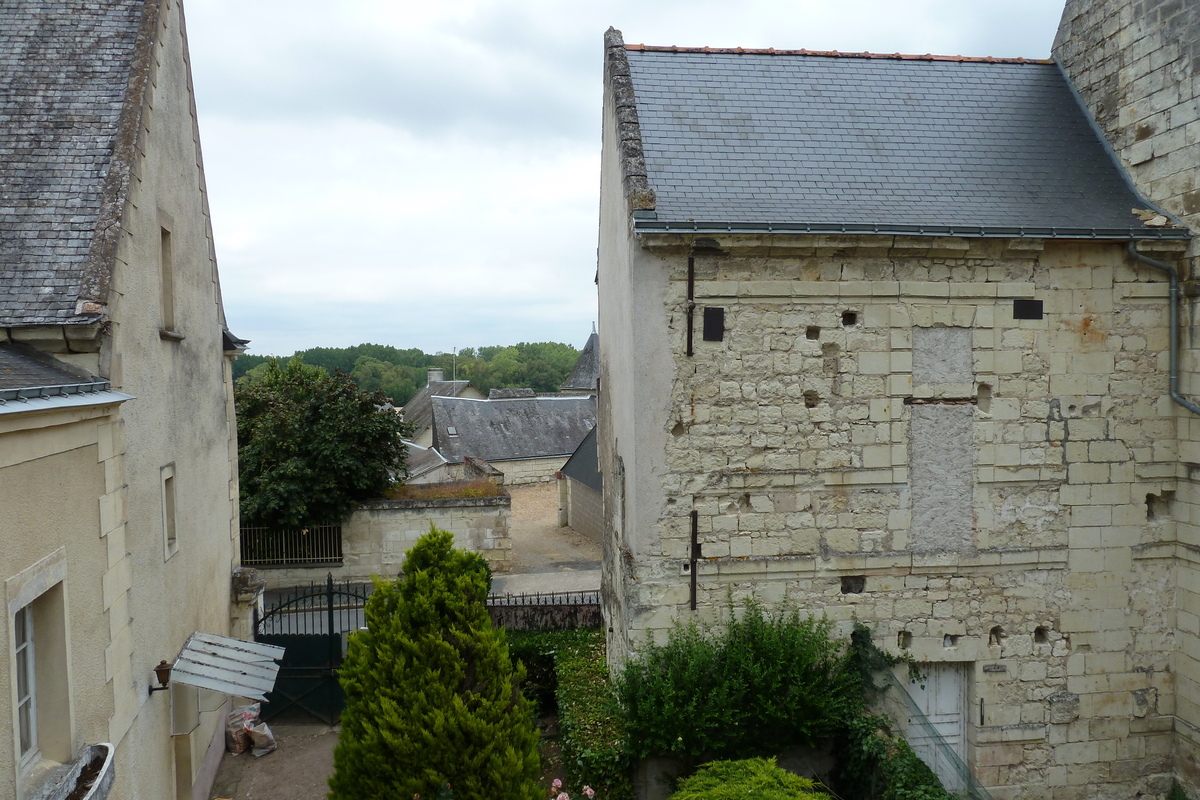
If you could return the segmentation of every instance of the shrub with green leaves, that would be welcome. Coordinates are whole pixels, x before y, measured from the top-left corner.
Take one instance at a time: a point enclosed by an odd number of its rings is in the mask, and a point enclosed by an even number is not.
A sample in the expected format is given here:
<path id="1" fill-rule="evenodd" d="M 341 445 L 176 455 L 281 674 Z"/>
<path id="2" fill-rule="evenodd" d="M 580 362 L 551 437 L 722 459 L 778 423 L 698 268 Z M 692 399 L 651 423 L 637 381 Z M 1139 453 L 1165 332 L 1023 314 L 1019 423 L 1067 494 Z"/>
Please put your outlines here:
<path id="1" fill-rule="evenodd" d="M 610 683 L 606 662 L 604 634 L 599 628 L 574 631 L 563 631 L 554 655 L 562 749 L 569 786 L 576 792 L 585 785 L 591 786 L 601 800 L 632 800 L 634 795 L 630 778 L 630 761 L 620 706 Z"/>
<path id="2" fill-rule="evenodd" d="M 768 614 L 752 600 L 723 633 L 709 633 L 693 625 L 674 627 L 665 645 L 650 644 L 638 650 L 618 679 L 618 692 L 627 722 L 631 754 L 635 756 L 674 756 L 689 764 L 701 759 L 769 756 L 795 745 L 817 746 L 843 728 L 846 719 L 862 702 L 857 677 L 848 669 L 845 644 L 832 637 L 832 622 L 803 618 L 795 611 Z"/>
<path id="3" fill-rule="evenodd" d="M 347 698 L 330 783 L 330 800 L 359 800 L 363 798 L 433 798 L 448 781 L 456 800 L 540 800 L 538 739 L 528 703 L 518 689 L 524 673 L 511 663 L 503 630 L 492 626 L 485 604 L 489 586 L 487 565 L 478 555 L 454 549 L 452 534 L 432 528 L 407 554 L 401 582 L 379 582 L 365 609 L 366 630 L 354 633 L 339 676 Z"/>
<path id="4" fill-rule="evenodd" d="M 819 791 L 819 786 L 813 781 L 793 774 L 776 766 L 775 759 L 756 758 L 736 761 L 716 761 L 703 766 L 692 775 L 682 780 L 677 791 L 671 796 L 671 800 L 767 800 L 830 800 L 829 796 Z"/>

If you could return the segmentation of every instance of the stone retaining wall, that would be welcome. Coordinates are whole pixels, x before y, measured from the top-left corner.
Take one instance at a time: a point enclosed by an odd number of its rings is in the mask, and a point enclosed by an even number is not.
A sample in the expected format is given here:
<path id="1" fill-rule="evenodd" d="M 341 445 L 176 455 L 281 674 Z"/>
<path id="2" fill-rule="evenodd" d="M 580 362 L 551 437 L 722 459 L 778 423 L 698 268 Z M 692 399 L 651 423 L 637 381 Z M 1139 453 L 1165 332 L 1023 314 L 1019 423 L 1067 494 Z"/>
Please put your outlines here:
<path id="1" fill-rule="evenodd" d="M 496 573 L 509 571 L 511 549 L 510 527 L 511 513 L 511 498 L 506 495 L 500 497 L 378 501 L 361 505 L 343 525 L 343 563 L 341 567 L 261 569 L 260 574 L 270 589 L 304 584 L 314 580 L 323 580 L 327 572 L 332 572 L 336 581 L 369 580 L 373 574 L 392 578 L 399 572 L 407 550 L 434 525 L 454 534 L 455 546 L 483 554 Z"/>

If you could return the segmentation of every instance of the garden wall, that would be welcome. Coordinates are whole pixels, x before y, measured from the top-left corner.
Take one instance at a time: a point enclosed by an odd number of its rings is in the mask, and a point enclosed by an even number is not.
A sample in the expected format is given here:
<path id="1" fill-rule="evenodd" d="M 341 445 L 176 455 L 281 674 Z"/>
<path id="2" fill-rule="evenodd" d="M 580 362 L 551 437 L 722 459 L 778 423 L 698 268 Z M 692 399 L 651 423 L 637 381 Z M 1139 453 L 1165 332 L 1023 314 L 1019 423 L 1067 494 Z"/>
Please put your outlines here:
<path id="1" fill-rule="evenodd" d="M 431 524 L 454 534 L 455 546 L 483 554 L 494 572 L 507 572 L 510 565 L 511 543 L 510 533 L 511 499 L 506 495 L 497 497 L 406 500 L 381 500 L 361 505 L 343 525 L 343 563 L 340 567 L 288 568 L 261 569 L 268 589 L 292 586 L 323 579 L 331 571 L 336 581 L 356 580 L 369 581 L 373 574 L 392 578 L 399 572 L 407 551 L 418 538 L 429 531 Z"/>

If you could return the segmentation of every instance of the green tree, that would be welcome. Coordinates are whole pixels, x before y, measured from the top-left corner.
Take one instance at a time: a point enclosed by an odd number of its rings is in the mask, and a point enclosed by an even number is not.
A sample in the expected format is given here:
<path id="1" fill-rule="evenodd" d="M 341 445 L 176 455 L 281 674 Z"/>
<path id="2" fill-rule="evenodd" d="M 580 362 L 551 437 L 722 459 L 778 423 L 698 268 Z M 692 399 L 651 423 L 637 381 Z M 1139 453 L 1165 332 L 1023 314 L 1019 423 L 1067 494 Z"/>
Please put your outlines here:
<path id="1" fill-rule="evenodd" d="M 530 706 L 518 690 L 525 671 L 511 664 L 503 630 L 492 626 L 485 604 L 490 582 L 486 563 L 480 556 L 455 549 L 450 533 L 433 528 L 409 550 L 399 582 L 379 581 L 365 609 L 366 629 L 353 634 L 339 675 L 347 700 L 334 760 L 330 799 L 432 797 L 448 781 L 456 800 L 530 800 L 540 797 L 537 780 L 539 770 L 538 737 L 532 722 Z"/>
<path id="2" fill-rule="evenodd" d="M 388 402 L 382 392 L 366 393 L 342 372 L 331 375 L 294 357 L 283 367 L 274 359 L 262 366 L 262 378 L 256 382 L 243 381 L 235 393 L 237 416 L 241 516 L 244 523 L 286 527 L 344 520 L 356 503 L 381 496 L 385 490 L 406 477 L 406 449 L 400 438 L 408 429 L 393 410 L 381 408 Z"/>
<path id="3" fill-rule="evenodd" d="M 813 781 L 788 772 L 777 766 L 775 759 L 752 758 L 734 761 L 715 761 L 705 765 L 692 775 L 680 781 L 678 789 L 669 800 L 743 800 L 748 797 L 757 800 L 830 800 L 829 795 L 819 791 L 820 787 Z"/>

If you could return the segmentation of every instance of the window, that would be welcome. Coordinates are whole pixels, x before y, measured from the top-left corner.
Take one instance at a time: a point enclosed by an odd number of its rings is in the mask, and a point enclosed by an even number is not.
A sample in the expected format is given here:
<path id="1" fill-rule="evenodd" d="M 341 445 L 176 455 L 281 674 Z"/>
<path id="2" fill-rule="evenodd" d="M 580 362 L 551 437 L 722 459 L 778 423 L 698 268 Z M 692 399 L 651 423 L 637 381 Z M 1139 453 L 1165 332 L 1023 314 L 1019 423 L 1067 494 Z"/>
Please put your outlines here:
<path id="1" fill-rule="evenodd" d="M 22 781 L 35 780 L 42 762 L 65 763 L 72 758 L 70 694 L 67 677 L 69 659 L 66 644 L 65 590 L 60 581 L 33 598 L 27 597 L 45 584 L 30 582 L 15 592 L 16 597 L 9 604 L 13 632 L 11 642 L 14 663 L 16 691 L 15 732 L 19 755 L 18 767 Z M 56 577 L 43 570 L 41 577 L 52 579 Z"/>
<path id="2" fill-rule="evenodd" d="M 18 733 L 20 758 L 23 765 L 37 754 L 37 712 L 35 703 L 36 693 L 35 680 L 36 676 L 33 631 L 33 615 L 31 606 L 26 606 L 15 613 L 15 625 Z"/>
<path id="3" fill-rule="evenodd" d="M 162 479 L 162 506 L 164 541 L 164 559 L 170 558 L 178 549 L 177 532 L 176 498 L 175 477 L 175 466 L 173 463 L 163 467 L 161 471 Z"/>
<path id="4" fill-rule="evenodd" d="M 160 228 L 160 265 L 161 279 L 162 329 L 168 331 L 174 331 L 176 327 L 173 264 L 173 248 L 171 232 L 166 228 Z"/>

